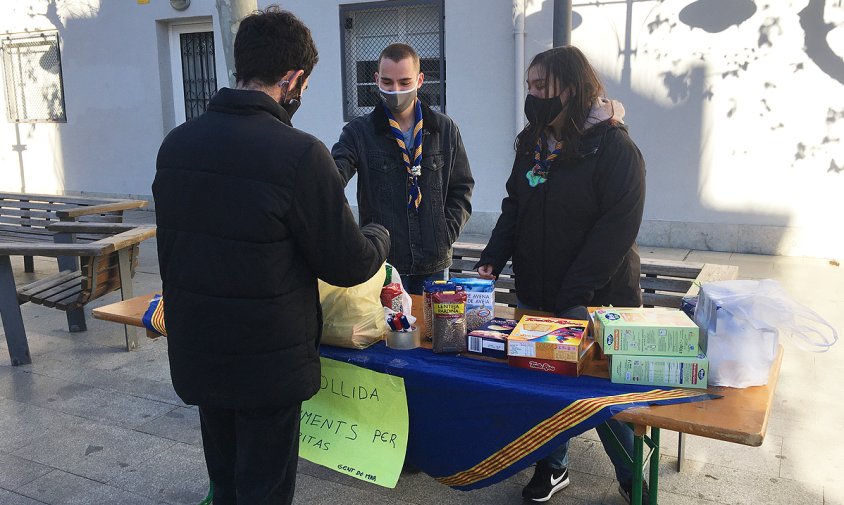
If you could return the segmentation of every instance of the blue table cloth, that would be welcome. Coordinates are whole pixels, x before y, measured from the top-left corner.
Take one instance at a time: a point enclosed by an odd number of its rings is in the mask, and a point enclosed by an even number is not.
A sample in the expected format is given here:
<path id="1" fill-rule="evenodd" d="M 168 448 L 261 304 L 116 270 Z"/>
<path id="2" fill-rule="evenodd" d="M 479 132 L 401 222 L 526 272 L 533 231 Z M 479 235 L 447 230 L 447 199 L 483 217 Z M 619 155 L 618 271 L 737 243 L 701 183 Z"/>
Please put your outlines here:
<path id="1" fill-rule="evenodd" d="M 477 489 L 500 482 L 548 455 L 564 441 L 599 425 L 617 413 L 630 407 L 707 400 L 715 397 L 699 390 L 657 388 L 653 386 L 636 386 L 611 383 L 608 379 L 583 376 L 575 378 L 511 367 L 505 364 L 452 355 L 439 355 L 422 348 L 402 351 L 387 348 L 383 342 L 363 350 L 321 346 L 321 356 L 404 378 L 410 419 L 407 460 L 444 484 L 460 490 Z"/>

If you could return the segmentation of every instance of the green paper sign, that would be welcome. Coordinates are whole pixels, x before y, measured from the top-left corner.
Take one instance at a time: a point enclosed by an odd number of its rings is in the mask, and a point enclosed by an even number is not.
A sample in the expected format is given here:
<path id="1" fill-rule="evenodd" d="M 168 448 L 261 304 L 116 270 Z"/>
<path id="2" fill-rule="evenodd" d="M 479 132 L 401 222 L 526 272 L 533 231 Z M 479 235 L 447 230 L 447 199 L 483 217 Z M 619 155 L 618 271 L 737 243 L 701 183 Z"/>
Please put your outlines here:
<path id="1" fill-rule="evenodd" d="M 376 372 L 332 359 L 321 358 L 321 387 L 315 396 L 302 404 L 300 423 L 300 456 L 312 462 L 365 481 L 393 489 L 398 481 L 406 452 L 408 431 L 408 417 L 406 393 L 402 378 Z"/>

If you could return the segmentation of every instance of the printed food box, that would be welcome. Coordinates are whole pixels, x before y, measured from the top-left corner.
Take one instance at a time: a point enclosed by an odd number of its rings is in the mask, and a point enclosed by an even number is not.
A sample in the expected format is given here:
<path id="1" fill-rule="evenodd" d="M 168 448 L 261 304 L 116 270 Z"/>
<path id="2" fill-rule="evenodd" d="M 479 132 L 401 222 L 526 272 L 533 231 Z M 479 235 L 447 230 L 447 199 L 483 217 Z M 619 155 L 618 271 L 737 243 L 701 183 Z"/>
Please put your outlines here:
<path id="1" fill-rule="evenodd" d="M 540 358 L 550 360 L 578 362 L 580 354 L 587 346 L 589 341 L 587 331 L 588 321 L 524 315 L 508 338 L 507 357 Z"/>
<path id="2" fill-rule="evenodd" d="M 708 366 L 708 358 L 702 354 L 695 356 L 681 357 L 659 356 L 636 356 L 615 354 L 610 357 L 610 366 L 611 382 L 615 383 L 693 388 L 707 388 L 709 367 Z"/>
<path id="3" fill-rule="evenodd" d="M 580 375 L 587 365 L 594 357 L 598 346 L 590 338 L 586 346 L 581 352 L 578 361 L 562 361 L 550 359 L 512 356 L 508 356 L 508 364 L 515 367 L 524 368 L 543 372 L 576 377 Z"/>
<path id="4" fill-rule="evenodd" d="M 695 356 L 704 351 L 699 344 L 699 328 L 682 310 L 663 308 L 621 308 L 611 307 L 596 310 L 593 315 L 594 337 L 601 347 L 604 354 L 611 355 L 615 354 L 661 356 Z"/>
<path id="5" fill-rule="evenodd" d="M 508 337 L 518 323 L 514 320 L 499 318 L 494 318 L 476 330 L 470 331 L 467 336 L 467 352 L 495 358 L 507 359 L 507 341 Z"/>

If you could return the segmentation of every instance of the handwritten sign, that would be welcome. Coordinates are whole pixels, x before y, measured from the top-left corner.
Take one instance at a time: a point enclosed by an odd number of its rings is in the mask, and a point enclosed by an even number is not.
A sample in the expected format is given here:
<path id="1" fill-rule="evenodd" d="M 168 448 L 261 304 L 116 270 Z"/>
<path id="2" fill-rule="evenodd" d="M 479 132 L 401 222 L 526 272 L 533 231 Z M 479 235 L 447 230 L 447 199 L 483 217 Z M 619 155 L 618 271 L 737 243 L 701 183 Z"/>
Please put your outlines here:
<path id="1" fill-rule="evenodd" d="M 314 397 L 303 403 L 300 420 L 300 456 L 312 462 L 368 482 L 390 488 L 395 487 L 403 464 L 407 445 L 408 419 L 406 394 L 402 378 L 376 372 L 327 358 L 321 358 L 322 373 L 320 390 Z"/>

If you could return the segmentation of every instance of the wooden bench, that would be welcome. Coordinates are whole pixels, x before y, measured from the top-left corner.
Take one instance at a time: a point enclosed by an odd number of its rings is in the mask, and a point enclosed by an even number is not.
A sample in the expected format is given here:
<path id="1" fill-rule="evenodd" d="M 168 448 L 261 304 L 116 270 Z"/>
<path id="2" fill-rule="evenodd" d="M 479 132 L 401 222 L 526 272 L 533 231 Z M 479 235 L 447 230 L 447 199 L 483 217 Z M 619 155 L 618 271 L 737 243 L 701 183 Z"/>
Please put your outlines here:
<path id="1" fill-rule="evenodd" d="M 738 275 L 738 267 L 730 265 L 708 264 L 642 258 L 641 263 L 641 272 L 640 285 L 643 290 L 643 304 L 647 307 L 661 307 L 680 308 L 683 297 L 697 295 L 701 283 L 719 280 L 735 279 Z M 465 277 L 477 276 L 474 266 L 478 260 L 486 244 L 463 243 L 459 242 L 453 245 L 453 261 L 450 271 L 450 276 Z M 496 283 L 496 303 L 513 307 L 518 304 L 515 290 L 515 276 L 512 269 L 512 262 L 508 261 Z"/>
<path id="2" fill-rule="evenodd" d="M 648 307 L 658 307 L 681 308 L 682 298 L 697 296 L 701 283 L 722 280 L 736 279 L 738 275 L 738 267 L 730 265 L 694 263 L 645 258 L 641 259 L 641 270 L 640 285 L 643 291 L 643 306 Z M 458 242 L 453 245 L 453 261 L 450 276 L 477 276 L 474 266 L 479 259 L 486 244 L 462 243 Z M 515 276 L 512 269 L 512 262 L 508 261 L 496 283 L 496 303 L 516 308 L 517 302 L 515 287 Z M 685 434 L 680 431 L 678 445 L 678 459 L 677 470 L 681 470 L 685 452 Z"/>
<path id="3" fill-rule="evenodd" d="M 18 193 L 0 193 L 0 243 L 14 242 L 39 243 L 52 243 L 54 232 L 50 231 L 49 226 L 57 222 L 76 222 L 122 223 L 124 210 L 137 209 L 146 206 L 147 202 L 142 200 L 96 198 Z M 76 237 L 77 242 L 90 242 L 103 238 L 103 234 L 81 234 Z M 34 272 L 34 267 L 32 256 L 24 256 L 24 272 Z"/>
<path id="4" fill-rule="evenodd" d="M 19 304 L 30 302 L 66 311 L 69 329 L 73 332 L 86 330 L 83 307 L 87 303 L 115 290 L 121 289 L 122 299 L 133 298 L 132 279 L 137 263 L 140 242 L 155 235 L 155 227 L 113 223 L 66 222 L 53 224 L 46 227 L 56 241 L 49 243 L 19 242 L 0 242 L 0 311 L 12 364 L 17 365 L 32 363 Z M 61 268 L 58 273 L 17 288 L 10 260 L 11 255 L 57 257 Z M 138 337 L 136 328 L 125 327 L 127 351 L 138 347 Z M 75 243 L 75 235 L 105 236 L 93 242 Z"/>

